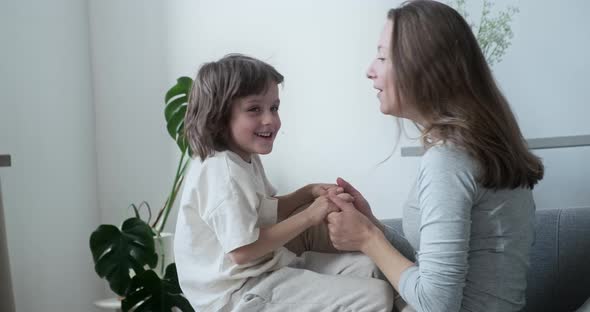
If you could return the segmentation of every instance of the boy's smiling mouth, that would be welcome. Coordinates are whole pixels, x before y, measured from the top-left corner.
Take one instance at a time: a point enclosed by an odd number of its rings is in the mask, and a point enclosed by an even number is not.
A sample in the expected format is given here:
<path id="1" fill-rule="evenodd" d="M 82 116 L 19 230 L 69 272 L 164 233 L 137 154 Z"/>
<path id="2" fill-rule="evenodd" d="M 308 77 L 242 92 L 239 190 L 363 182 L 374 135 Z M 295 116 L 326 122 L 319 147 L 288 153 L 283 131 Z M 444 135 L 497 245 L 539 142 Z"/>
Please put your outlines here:
<path id="1" fill-rule="evenodd" d="M 259 137 L 261 137 L 267 139 L 272 138 L 273 134 L 273 132 L 256 132 L 255 135 Z"/>

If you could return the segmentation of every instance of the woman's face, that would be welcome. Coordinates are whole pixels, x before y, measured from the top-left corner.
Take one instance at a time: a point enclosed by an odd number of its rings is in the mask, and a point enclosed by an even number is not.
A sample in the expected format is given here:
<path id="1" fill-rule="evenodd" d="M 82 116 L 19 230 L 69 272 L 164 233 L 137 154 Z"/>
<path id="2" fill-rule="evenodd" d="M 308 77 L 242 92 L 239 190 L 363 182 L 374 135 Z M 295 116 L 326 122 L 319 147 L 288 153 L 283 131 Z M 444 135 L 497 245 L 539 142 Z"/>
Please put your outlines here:
<path id="1" fill-rule="evenodd" d="M 392 29 L 393 25 L 392 21 L 388 19 L 381 33 L 377 48 L 377 56 L 371 63 L 367 71 L 367 77 L 373 81 L 373 87 L 378 90 L 377 96 L 380 102 L 380 111 L 384 114 L 401 117 L 401 110 L 398 103 L 396 103 L 393 76 L 392 61 L 390 57 L 391 53 L 391 46 L 390 48 Z"/>
<path id="2" fill-rule="evenodd" d="M 402 103 L 396 100 L 396 94 L 394 86 L 393 67 L 391 56 L 391 36 L 393 28 L 393 22 L 388 19 L 382 30 L 378 44 L 376 57 L 370 65 L 367 71 L 367 77 L 373 81 L 373 87 L 378 90 L 377 96 L 380 102 L 380 109 L 383 114 L 409 119 L 419 124 L 425 125 L 423 118 L 412 106 L 404 105 L 402 110 Z"/>

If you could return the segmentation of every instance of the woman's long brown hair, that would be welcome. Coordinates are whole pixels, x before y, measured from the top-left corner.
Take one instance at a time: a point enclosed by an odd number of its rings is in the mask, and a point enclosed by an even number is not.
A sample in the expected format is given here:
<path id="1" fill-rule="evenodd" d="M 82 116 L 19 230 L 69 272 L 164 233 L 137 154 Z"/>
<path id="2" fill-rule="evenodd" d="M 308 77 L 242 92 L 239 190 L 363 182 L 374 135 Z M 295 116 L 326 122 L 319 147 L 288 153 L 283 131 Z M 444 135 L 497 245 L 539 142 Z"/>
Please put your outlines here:
<path id="1" fill-rule="evenodd" d="M 442 3 L 426 0 L 408 1 L 398 8 L 388 11 L 388 18 L 393 22 L 391 53 L 396 99 L 402 108 L 409 105 L 416 108 L 426 122 L 422 126 L 423 145 L 427 148 L 439 142 L 450 142 L 468 152 L 481 166 L 479 181 L 484 187 L 495 189 L 525 187 L 531 188 L 543 178 L 544 168 L 541 160 L 530 152 L 508 103 L 493 78 L 491 71 L 467 22 L 452 8 Z"/>

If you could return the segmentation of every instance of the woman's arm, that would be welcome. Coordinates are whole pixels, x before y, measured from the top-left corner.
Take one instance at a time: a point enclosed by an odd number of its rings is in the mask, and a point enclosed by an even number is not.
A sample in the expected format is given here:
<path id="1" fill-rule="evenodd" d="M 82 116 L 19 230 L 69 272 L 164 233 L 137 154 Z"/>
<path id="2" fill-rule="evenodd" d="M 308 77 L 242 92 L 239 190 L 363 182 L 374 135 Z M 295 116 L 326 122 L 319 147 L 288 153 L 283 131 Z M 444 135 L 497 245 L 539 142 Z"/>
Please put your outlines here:
<path id="1" fill-rule="evenodd" d="M 468 261 L 471 219 L 471 212 L 477 188 L 474 172 L 474 167 L 464 155 L 450 152 L 434 150 L 424 156 L 418 179 L 417 192 L 420 208 L 420 224 L 416 224 L 420 232 L 419 265 L 413 265 L 394 248 L 368 219 L 359 213 L 350 205 L 343 204 L 335 198 L 330 198 L 342 209 L 342 213 L 333 213 L 328 216 L 330 236 L 336 248 L 346 250 L 360 250 L 372 258 L 406 302 L 419 311 L 460 311 L 468 268 Z"/>
<path id="2" fill-rule="evenodd" d="M 340 177 L 337 180 L 337 185 L 342 188 L 343 192 L 350 194 L 354 199 L 354 207 L 365 216 L 383 232 L 385 231 L 385 227 L 373 214 L 370 206 L 368 202 L 360 192 L 353 186 L 347 181 Z"/>
<path id="3" fill-rule="evenodd" d="M 350 194 L 353 198 L 355 208 L 365 216 L 386 235 L 387 240 L 399 251 L 410 261 L 414 261 L 414 249 L 405 238 L 402 234 L 399 233 L 395 230 L 385 225 L 373 215 L 371 208 L 368 202 L 364 197 L 357 189 L 344 179 L 339 177 L 337 180 L 337 185 L 341 187 L 344 193 Z"/>
<path id="4" fill-rule="evenodd" d="M 367 218 L 356 210 L 352 205 L 344 203 L 335 198 L 329 197 L 342 211 L 329 214 L 328 219 L 328 226 L 332 243 L 336 249 L 350 251 L 360 251 L 370 257 L 384 274 L 391 284 L 400 294 L 404 300 L 418 311 L 458 311 L 462 301 L 462 290 L 464 286 L 467 269 L 467 250 L 463 248 L 464 240 L 459 238 L 464 236 L 463 230 L 450 235 L 436 229 L 436 225 L 427 231 L 434 235 L 439 243 L 443 241 L 443 245 L 434 247 L 429 243 L 421 242 L 420 257 L 420 266 L 416 266 L 389 243 L 382 232 Z M 423 232 L 420 239 L 426 239 Z"/>
<path id="5" fill-rule="evenodd" d="M 446 146 L 436 146 L 429 149 L 423 157 L 418 176 L 415 190 L 419 205 L 420 223 L 414 225 L 420 233 L 419 266 L 407 269 L 399 280 L 400 294 L 408 304 L 421 311 L 460 311 L 463 300 L 463 293 L 469 268 L 468 259 L 470 250 L 471 226 L 471 214 L 477 195 L 478 185 L 476 181 L 477 166 L 466 153 Z"/>
<path id="6" fill-rule="evenodd" d="M 370 257 L 385 275 L 395 289 L 399 291 L 399 281 L 403 272 L 414 264 L 395 249 L 389 242 L 381 230 L 371 220 L 361 213 L 350 203 L 345 202 L 337 196 L 330 196 L 330 199 L 342 210 L 339 212 L 335 212 L 328 215 L 328 226 L 331 240 L 336 248 L 340 250 L 355 251 L 360 251 Z"/>
<path id="7" fill-rule="evenodd" d="M 390 282 L 395 289 L 399 292 L 399 282 L 403 272 L 414 265 L 414 263 L 400 253 L 397 249 L 393 247 L 383 234 L 382 232 L 379 232 L 367 241 L 368 243 L 361 251 L 372 259 Z"/>

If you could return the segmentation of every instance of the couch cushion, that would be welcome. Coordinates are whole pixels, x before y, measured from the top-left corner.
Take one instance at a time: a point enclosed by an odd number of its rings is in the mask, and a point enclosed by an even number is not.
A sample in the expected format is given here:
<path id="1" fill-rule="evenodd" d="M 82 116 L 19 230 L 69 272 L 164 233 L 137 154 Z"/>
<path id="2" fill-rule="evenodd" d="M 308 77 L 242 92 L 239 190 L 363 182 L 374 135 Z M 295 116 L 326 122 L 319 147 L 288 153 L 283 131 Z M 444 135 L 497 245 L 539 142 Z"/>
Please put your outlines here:
<path id="1" fill-rule="evenodd" d="M 557 311 L 558 302 L 557 298 L 558 268 L 558 241 L 559 217 L 561 210 L 557 209 L 551 209 L 549 210 L 539 210 L 536 212 L 535 241 L 530 256 L 530 268 L 527 276 L 526 309 L 523 311 Z"/>
<path id="2" fill-rule="evenodd" d="M 590 208 L 571 208 L 569 209 L 562 209 L 559 220 L 559 225 L 558 240 L 559 244 L 558 255 L 558 282 L 557 286 L 558 298 L 562 298 L 562 304 L 559 308 L 560 311 L 573 311 L 586 301 L 585 300 L 590 297 Z"/>

